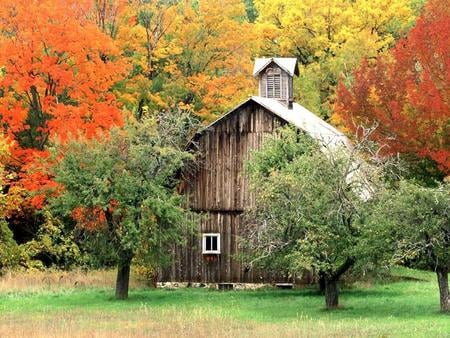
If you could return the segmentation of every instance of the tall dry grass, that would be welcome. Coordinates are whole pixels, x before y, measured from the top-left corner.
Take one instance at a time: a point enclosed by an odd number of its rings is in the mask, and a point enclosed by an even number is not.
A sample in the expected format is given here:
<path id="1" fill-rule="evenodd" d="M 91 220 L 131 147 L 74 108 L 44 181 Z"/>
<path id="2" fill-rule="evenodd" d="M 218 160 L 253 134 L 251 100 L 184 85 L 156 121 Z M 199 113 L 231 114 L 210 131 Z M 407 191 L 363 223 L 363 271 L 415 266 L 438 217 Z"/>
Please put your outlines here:
<path id="1" fill-rule="evenodd" d="M 281 323 L 265 323 L 237 320 L 224 315 L 213 317 L 209 314 L 207 309 L 197 310 L 188 313 L 175 310 L 155 311 L 155 309 L 141 308 L 141 309 L 128 312 L 105 313 L 97 311 L 90 313 L 73 311 L 64 313 L 54 313 L 50 316 L 44 314 L 37 316 L 20 319 L 15 316 L 11 319 L 5 318 L 0 322 L 0 337 L 114 337 L 254 337 L 270 338 L 279 337 L 340 337 L 362 337 L 373 336 L 374 327 L 365 327 L 364 323 L 359 322 L 349 326 L 321 320 L 313 320 L 306 318 L 299 318 L 297 322 Z"/>
<path id="2" fill-rule="evenodd" d="M 0 279 L 0 292 L 34 292 L 47 290 L 52 291 L 64 289 L 103 288 L 113 288 L 115 285 L 116 271 L 112 270 L 94 270 L 90 271 L 76 270 L 69 271 L 51 270 L 42 271 L 36 270 L 28 271 L 16 271 L 6 272 Z M 141 288 L 146 287 L 146 283 L 132 274 L 130 281 L 130 288 Z"/>

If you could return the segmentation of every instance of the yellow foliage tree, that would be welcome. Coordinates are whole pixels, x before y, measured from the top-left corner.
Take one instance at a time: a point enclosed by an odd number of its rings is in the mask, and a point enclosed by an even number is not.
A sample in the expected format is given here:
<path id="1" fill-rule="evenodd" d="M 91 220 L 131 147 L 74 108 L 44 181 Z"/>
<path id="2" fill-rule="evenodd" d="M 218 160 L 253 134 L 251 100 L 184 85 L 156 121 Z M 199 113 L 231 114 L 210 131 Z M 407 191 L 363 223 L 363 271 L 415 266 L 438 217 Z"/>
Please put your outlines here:
<path id="1" fill-rule="evenodd" d="M 15 181 L 15 174 L 7 170 L 7 166 L 11 163 L 10 150 L 11 142 L 2 134 L 0 134 L 0 220 L 3 220 L 13 213 L 18 211 L 22 208 L 22 204 L 24 201 L 25 190 L 19 186 L 11 184 L 11 182 Z"/>
<path id="2" fill-rule="evenodd" d="M 239 0 L 167 2 L 132 0 L 123 9 L 118 17 L 115 37 L 119 48 L 132 66 L 132 70 L 127 79 L 116 89 L 119 97 L 128 109 L 133 110 L 140 116 L 148 110 L 162 110 L 177 106 L 183 109 L 189 109 L 206 121 L 210 121 L 237 103 L 250 94 L 253 86 L 251 74 L 252 56 L 256 47 L 253 29 L 253 25 L 248 22 L 244 3 Z"/>
<path id="3" fill-rule="evenodd" d="M 132 0 L 122 9 L 118 18 L 116 41 L 124 56 L 132 67 L 129 77 L 116 89 L 121 100 L 129 110 L 133 110 L 139 117 L 149 109 L 163 109 L 169 106 L 170 102 L 162 98 L 160 80 L 161 74 L 169 74 L 175 64 L 174 57 L 181 52 L 171 37 L 177 26 L 178 17 L 176 11 L 176 6 L 169 4 L 164 4 L 154 1 Z"/>
<path id="4" fill-rule="evenodd" d="M 247 21 L 244 3 L 240 0 L 223 0 L 219 1 L 200 1 L 198 7 L 194 6 L 195 1 L 187 1 L 183 7 L 183 16 L 180 28 L 175 35 L 183 51 L 180 57 L 180 69 L 183 75 L 187 80 L 187 87 L 196 95 L 192 103 L 194 108 L 204 120 L 211 120 L 221 113 L 235 105 L 252 92 L 253 84 L 251 75 L 252 59 L 252 54 L 256 46 L 254 42 L 255 38 L 252 25 Z"/>
<path id="5" fill-rule="evenodd" d="M 331 112 L 330 108 L 333 101 L 337 80 L 341 77 L 349 79 L 352 71 L 363 58 L 374 58 L 383 53 L 412 25 L 415 19 L 415 6 L 417 1 L 407 0 L 305 0 L 300 2 L 295 0 L 254 0 L 259 14 L 256 25 L 260 38 L 260 54 L 271 55 L 295 55 L 301 64 L 301 75 L 298 81 L 296 97 L 309 108 L 325 117 L 329 117 Z"/>

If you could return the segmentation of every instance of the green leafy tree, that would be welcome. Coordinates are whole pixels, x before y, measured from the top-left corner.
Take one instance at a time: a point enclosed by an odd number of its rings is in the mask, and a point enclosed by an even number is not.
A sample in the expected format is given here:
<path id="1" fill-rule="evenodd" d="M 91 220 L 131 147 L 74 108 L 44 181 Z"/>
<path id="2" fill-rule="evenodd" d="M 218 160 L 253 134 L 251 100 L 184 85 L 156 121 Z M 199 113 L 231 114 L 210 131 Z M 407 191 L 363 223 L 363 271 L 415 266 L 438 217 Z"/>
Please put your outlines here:
<path id="1" fill-rule="evenodd" d="M 176 174 L 191 157 L 182 147 L 187 119 L 174 113 L 145 119 L 141 122 L 129 122 L 125 129 L 114 129 L 109 136 L 89 141 L 84 140 L 72 141 L 67 146 L 59 148 L 58 154 L 64 153 L 64 157 L 54 169 L 55 181 L 61 185 L 61 191 L 54 200 L 54 207 L 65 215 L 71 215 L 83 229 L 95 232 L 105 237 L 116 254 L 118 269 L 116 287 L 116 299 L 127 299 L 131 261 L 137 255 L 147 255 L 160 258 L 163 254 L 164 243 L 175 243 L 181 240 L 189 218 L 183 206 L 183 200 L 176 192 L 177 179 Z"/>
<path id="2" fill-rule="evenodd" d="M 251 249 L 255 252 L 253 262 L 267 263 L 271 266 L 283 266 L 288 268 L 294 275 L 308 270 L 316 272 L 324 288 L 327 309 L 338 307 L 338 283 L 342 275 L 355 265 L 357 258 L 362 224 L 360 217 L 367 206 L 365 194 L 376 184 L 377 171 L 357 161 L 357 149 L 352 150 L 342 147 L 327 147 L 314 141 L 308 136 L 290 128 L 281 130 L 281 136 L 270 137 L 261 150 L 255 152 L 248 164 L 248 169 L 251 186 L 255 194 L 257 208 L 249 212 L 247 220 L 255 224 L 247 234 Z M 371 177 L 370 187 L 367 180 L 360 177 Z"/>
<path id="3" fill-rule="evenodd" d="M 378 263 L 386 265 L 403 263 L 414 260 L 431 269 L 436 271 L 440 293 L 440 307 L 443 312 L 450 312 L 450 305 L 448 275 L 450 268 L 450 188 L 448 184 L 435 187 L 423 187 L 409 181 L 401 181 L 398 188 L 386 190 L 377 202 L 376 207 L 368 218 L 366 242 L 363 244 L 373 252 Z"/>

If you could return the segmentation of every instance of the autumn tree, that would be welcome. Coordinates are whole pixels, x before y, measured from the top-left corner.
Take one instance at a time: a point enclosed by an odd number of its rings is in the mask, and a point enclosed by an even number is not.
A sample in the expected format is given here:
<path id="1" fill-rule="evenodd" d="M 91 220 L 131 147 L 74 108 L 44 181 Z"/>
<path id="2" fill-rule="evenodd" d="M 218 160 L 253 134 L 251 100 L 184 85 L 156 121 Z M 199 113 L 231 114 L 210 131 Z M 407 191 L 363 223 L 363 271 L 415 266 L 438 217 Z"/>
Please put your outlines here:
<path id="1" fill-rule="evenodd" d="M 227 0 L 225 1 L 201 1 L 196 7 L 194 1 L 187 1 L 182 8 L 182 17 L 179 28 L 175 34 L 182 52 L 178 58 L 180 73 L 187 79 L 187 86 L 195 96 L 188 102 L 202 118 L 211 121 L 219 115 L 237 104 L 252 92 L 254 85 L 251 77 L 252 55 L 256 48 L 255 41 L 257 37 L 252 31 L 252 27 L 247 20 L 244 2 L 240 0 Z"/>
<path id="2" fill-rule="evenodd" d="M 214 1 L 191 1 L 175 2 L 141 1 L 130 1 L 120 17 L 116 39 L 123 56 L 132 64 L 132 70 L 117 91 L 122 102 L 139 117 L 147 111 L 170 109 L 176 106 L 191 111 L 206 120 L 211 120 L 236 104 L 249 94 L 253 85 L 251 73 L 254 38 L 252 27 L 247 20 L 244 4 L 240 0 Z"/>
<path id="3" fill-rule="evenodd" d="M 19 263 L 20 255 L 20 251 L 18 246 L 13 237 L 13 234 L 6 221 L 6 217 L 10 214 L 10 212 L 19 206 L 23 197 L 20 191 L 15 191 L 12 189 L 6 194 L 4 190 L 8 180 L 8 173 L 5 169 L 5 165 L 8 161 L 10 144 L 4 136 L 0 134 L 0 275 L 7 269 L 15 267 Z"/>
<path id="4" fill-rule="evenodd" d="M 17 141 L 11 150 L 15 165 L 20 174 L 21 184 L 29 190 L 34 190 L 49 180 L 43 170 L 36 169 L 33 174 L 27 176 L 26 171 L 38 165 L 38 159 L 48 156 L 46 148 L 51 138 L 56 135 L 63 141 L 70 135 L 85 134 L 88 138 L 103 130 L 107 130 L 112 126 L 122 124 L 122 116 L 111 88 L 123 76 L 124 64 L 118 59 L 119 53 L 112 40 L 87 19 L 85 14 L 89 11 L 91 5 L 88 1 L 60 0 L 27 1 L 5 0 L 0 7 L 0 63 L 1 67 L 0 80 L 0 117 L 7 136 Z M 42 198 L 34 198 L 35 205 L 42 205 Z"/>
<path id="5" fill-rule="evenodd" d="M 177 68 L 175 58 L 181 51 L 173 38 L 179 18 L 175 4 L 152 1 L 133 0 L 128 2 L 121 13 L 118 20 L 118 31 L 116 37 L 116 42 L 121 51 L 122 56 L 132 66 L 126 78 L 117 89 L 118 96 L 125 106 L 139 118 L 149 111 L 167 109 L 179 103 L 179 97 L 175 95 L 166 95 L 165 87 L 173 81 L 172 75 Z"/>
<path id="6" fill-rule="evenodd" d="M 430 1 L 407 38 L 399 41 L 389 57 L 380 58 L 373 64 L 366 61 L 354 74 L 354 81 L 348 88 L 341 82 L 338 93 L 338 101 L 336 105 L 336 113 L 350 130 L 354 130 L 357 125 L 376 125 L 377 129 L 373 135 L 375 140 L 389 147 L 384 149 L 391 154 L 400 153 L 433 160 L 444 174 L 450 173 L 450 134 L 449 81 L 450 61 L 448 57 L 450 53 L 449 35 L 450 27 L 450 11 L 441 1 Z"/>
<path id="7" fill-rule="evenodd" d="M 0 134 L 0 219 L 5 220 L 13 214 L 22 208 L 22 205 L 26 196 L 24 189 L 11 183 L 16 180 L 17 174 L 9 169 L 11 161 L 13 161 L 11 157 L 11 148 L 13 148 L 14 142 L 5 137 L 3 134 Z"/>
<path id="8" fill-rule="evenodd" d="M 337 83 L 340 76 L 350 80 L 354 68 L 358 66 L 362 58 L 374 58 L 383 53 L 395 43 L 414 22 L 416 1 L 406 0 L 377 0 L 373 1 L 357 0 L 307 0 L 303 1 L 289 0 L 254 0 L 259 15 L 256 22 L 260 45 L 260 54 L 267 55 L 296 56 L 300 63 L 300 76 L 296 84 L 295 97 L 308 108 L 326 118 L 330 118 Z"/>
<path id="9" fill-rule="evenodd" d="M 59 148 L 59 152 L 63 152 L 63 158 L 54 170 L 55 179 L 62 189 L 54 200 L 53 208 L 64 215 L 73 217 L 81 228 L 97 233 L 104 238 L 116 255 L 117 268 L 116 299 L 127 299 L 131 261 L 137 255 L 151 255 L 158 257 L 164 254 L 165 245 L 180 242 L 190 223 L 189 214 L 183 207 L 183 199 L 176 193 L 177 173 L 192 156 L 184 151 L 186 124 L 189 120 L 178 114 L 173 113 L 168 116 L 161 115 L 151 118 L 144 118 L 143 122 L 130 122 L 124 130 L 113 129 L 110 136 L 99 139 L 72 141 L 67 145 Z M 161 264 L 159 259 L 156 264 Z"/>

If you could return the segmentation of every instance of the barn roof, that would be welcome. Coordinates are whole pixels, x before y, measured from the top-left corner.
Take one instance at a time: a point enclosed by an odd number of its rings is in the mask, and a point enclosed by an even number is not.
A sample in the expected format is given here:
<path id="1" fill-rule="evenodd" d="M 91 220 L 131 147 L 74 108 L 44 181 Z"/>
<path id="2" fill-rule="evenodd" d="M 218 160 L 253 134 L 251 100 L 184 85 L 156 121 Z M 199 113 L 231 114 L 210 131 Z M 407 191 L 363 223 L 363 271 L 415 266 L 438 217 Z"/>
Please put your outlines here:
<path id="1" fill-rule="evenodd" d="M 294 102 L 291 110 L 275 99 L 253 96 L 248 99 L 215 121 L 210 124 L 197 134 L 198 137 L 204 131 L 205 131 L 219 123 L 231 115 L 245 105 L 251 102 L 255 102 L 283 120 L 293 125 L 312 137 L 320 143 L 323 149 L 330 149 L 343 147 L 349 150 L 353 149 L 352 143 L 344 134 L 328 123 L 323 120 L 313 113 L 304 107 Z M 365 200 L 369 199 L 372 194 L 372 188 L 365 178 L 363 172 L 360 167 L 368 165 L 363 160 L 359 159 L 354 161 L 353 165 L 354 169 L 346 178 L 350 181 L 359 181 L 363 183 L 358 190 L 359 195 Z"/>
<path id="2" fill-rule="evenodd" d="M 273 99 L 256 96 L 251 98 L 251 99 L 281 118 L 302 130 L 321 143 L 325 145 L 344 145 L 350 148 L 351 144 L 345 135 L 334 127 L 320 118 L 316 115 L 304 107 L 294 102 L 291 110 L 277 100 Z"/>
<path id="3" fill-rule="evenodd" d="M 299 75 L 299 72 L 297 64 L 297 58 L 279 58 L 273 57 L 271 58 L 256 58 L 254 65 L 253 76 L 256 76 L 263 70 L 272 62 L 273 62 L 292 76 Z"/>
<path id="4" fill-rule="evenodd" d="M 302 130 L 312 137 L 320 142 L 324 146 L 345 146 L 351 149 L 351 144 L 348 138 L 344 134 L 328 123 L 323 120 L 313 113 L 304 107 L 296 103 L 293 103 L 292 110 L 275 99 L 267 98 L 257 96 L 253 96 L 242 103 L 217 120 L 213 122 L 205 128 L 205 130 L 213 126 L 237 110 L 244 105 L 251 101 L 255 102 L 282 119 Z"/>

